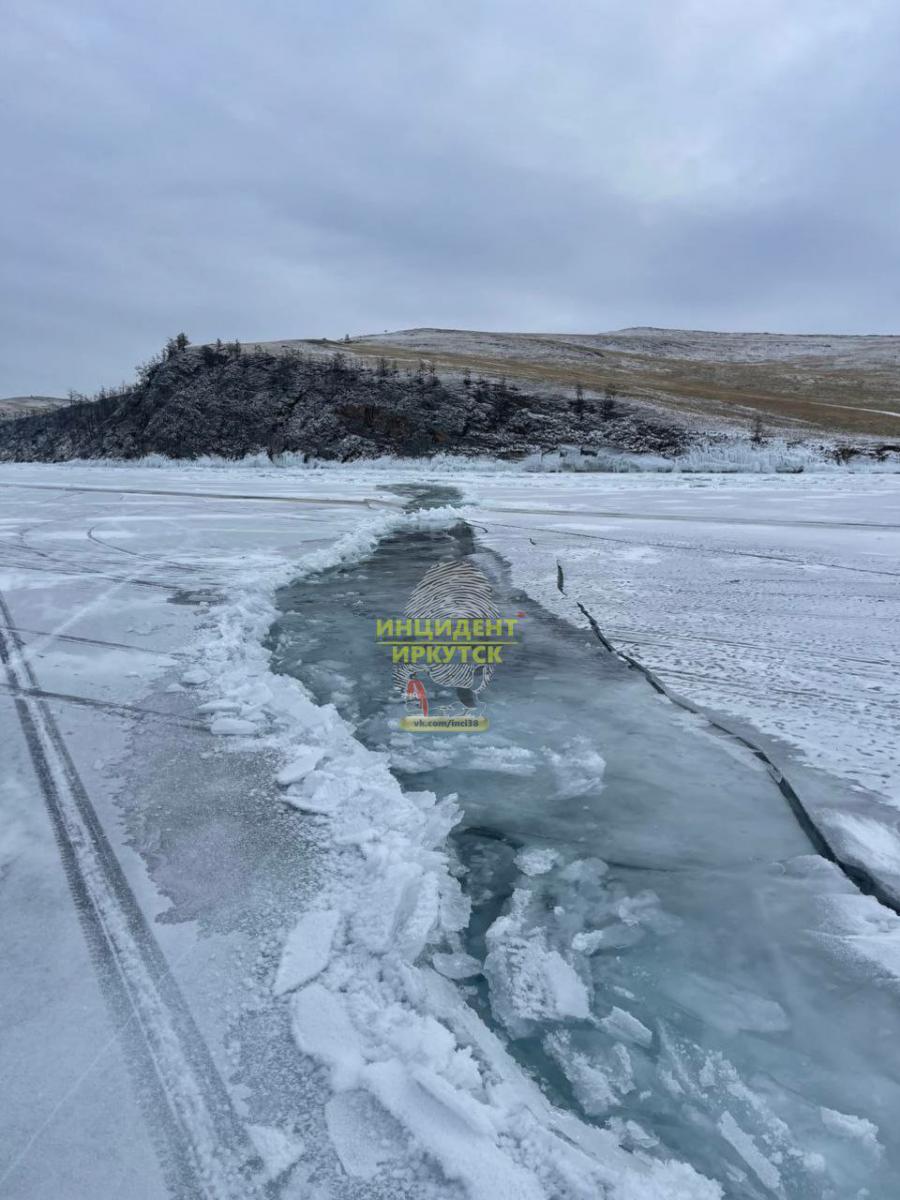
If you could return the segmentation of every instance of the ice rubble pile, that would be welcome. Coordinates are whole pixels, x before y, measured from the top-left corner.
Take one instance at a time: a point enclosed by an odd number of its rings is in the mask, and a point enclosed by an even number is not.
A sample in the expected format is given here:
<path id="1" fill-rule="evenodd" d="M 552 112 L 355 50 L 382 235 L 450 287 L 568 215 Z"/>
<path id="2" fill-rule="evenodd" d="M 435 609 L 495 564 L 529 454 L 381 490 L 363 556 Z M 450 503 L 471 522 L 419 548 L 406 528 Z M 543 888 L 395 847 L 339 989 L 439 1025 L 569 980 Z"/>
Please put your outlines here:
<path id="1" fill-rule="evenodd" d="M 261 738 L 282 753 L 279 781 L 286 801 L 323 824 L 331 881 L 316 910 L 303 913 L 285 948 L 273 989 L 289 1006 L 297 1050 L 329 1068 L 332 1093 L 326 1104 L 326 1122 L 337 1153 L 347 1173 L 370 1179 L 390 1160 L 425 1153 L 474 1200 L 596 1200 L 717 1200 L 721 1189 L 685 1164 L 650 1158 L 638 1147 L 626 1152 L 614 1132 L 597 1128 L 553 1107 L 466 1002 L 452 979 L 470 975 L 480 965 L 463 952 L 460 934 L 469 921 L 469 904 L 455 876 L 445 840 L 460 814 L 452 796 L 439 800 L 432 792 L 404 792 L 390 771 L 388 757 L 365 749 L 332 705 L 317 706 L 296 680 L 271 674 L 262 638 L 276 615 L 271 598 L 276 586 L 296 576 L 298 569 L 253 563 L 229 603 L 213 613 L 195 669 L 185 681 L 203 685 L 212 733 Z M 496 923 L 485 968 L 498 995 L 508 988 L 510 1024 L 526 1019 L 514 990 L 526 976 L 534 988 L 533 1013 L 542 1017 L 588 1017 L 587 986 L 563 953 Z M 413 514 L 385 514 L 302 562 L 302 570 L 316 571 L 370 553 L 381 536 L 398 529 L 446 526 L 460 519 L 459 509 L 439 509 Z M 533 856 L 523 860 L 523 871 L 541 871 L 552 863 Z"/>

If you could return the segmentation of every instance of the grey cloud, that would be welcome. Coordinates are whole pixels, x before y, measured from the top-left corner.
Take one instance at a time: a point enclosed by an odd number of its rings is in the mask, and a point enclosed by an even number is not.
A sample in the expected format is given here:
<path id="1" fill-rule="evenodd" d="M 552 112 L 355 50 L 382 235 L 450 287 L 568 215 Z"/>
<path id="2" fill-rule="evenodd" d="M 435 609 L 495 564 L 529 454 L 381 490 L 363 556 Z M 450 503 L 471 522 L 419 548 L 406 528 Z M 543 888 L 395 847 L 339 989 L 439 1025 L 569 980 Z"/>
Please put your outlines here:
<path id="1" fill-rule="evenodd" d="M 0 253 L 2 280 L 0 394 L 88 389 L 129 376 L 134 364 L 180 327 L 194 339 L 332 335 L 420 324 L 519 329 L 594 330 L 641 323 L 695 327 L 892 332 L 899 326 L 900 87 L 894 66 L 900 34 L 900 10 L 886 0 L 762 0 L 756 5 L 653 0 L 645 5 L 513 2 L 427 6 L 407 0 L 327 5 L 321 0 L 248 6 L 235 1 L 120 5 L 110 0 L 18 0 L 10 6 L 0 62 L 6 96 Z"/>

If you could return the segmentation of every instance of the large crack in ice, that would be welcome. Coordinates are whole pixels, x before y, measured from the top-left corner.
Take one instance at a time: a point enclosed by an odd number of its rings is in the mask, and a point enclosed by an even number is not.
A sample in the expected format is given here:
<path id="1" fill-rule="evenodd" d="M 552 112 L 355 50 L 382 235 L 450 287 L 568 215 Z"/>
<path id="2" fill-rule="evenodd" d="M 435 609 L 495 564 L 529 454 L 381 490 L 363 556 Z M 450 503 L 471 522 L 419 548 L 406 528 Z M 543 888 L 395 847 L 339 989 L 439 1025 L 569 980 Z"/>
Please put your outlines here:
<path id="1" fill-rule="evenodd" d="M 272 985 L 290 1008 L 296 1046 L 332 1072 L 326 1123 L 345 1169 L 368 1185 L 397 1170 L 398 1155 L 424 1151 L 467 1195 L 572 1197 L 857 1196 L 862 1186 L 882 1195 L 896 1146 L 881 1147 L 898 1094 L 897 1051 L 873 1048 L 862 1028 L 841 1028 L 845 1003 L 862 986 L 823 946 L 823 909 L 848 887 L 832 866 L 814 855 L 765 771 L 698 718 L 675 710 L 583 632 L 555 620 L 509 586 L 500 560 L 481 552 L 457 513 L 440 510 L 384 517 L 309 564 L 318 572 L 282 589 L 272 643 L 275 674 L 250 641 L 273 609 L 260 587 L 221 617 L 219 648 L 207 662 L 211 690 L 239 722 L 269 721 L 281 730 L 284 798 L 320 828 L 332 878 L 315 913 L 303 915 Z M 396 611 L 432 561 L 462 554 L 476 557 L 508 604 L 526 610 L 526 644 L 490 687 L 491 732 L 480 743 L 459 735 L 427 740 L 397 733 L 389 670 L 371 636 L 374 616 Z M 881 1029 L 900 1033 L 889 998 L 871 986 L 866 1000 Z"/>
<path id="2" fill-rule="evenodd" d="M 900 915 L 900 899 L 862 864 L 850 862 L 831 842 L 826 832 L 804 805 L 793 785 L 762 748 L 743 735 L 733 731 L 722 719 L 702 714 L 712 727 L 733 738 L 765 765 L 816 853 L 836 864 L 845 876 L 863 893 L 875 897 L 881 904 Z M 623 650 L 616 650 L 603 632 L 596 618 L 580 601 L 577 606 L 587 620 L 594 635 L 603 647 L 642 674 L 652 688 L 676 705 L 695 715 L 701 714 L 702 710 L 683 697 L 673 692 L 641 662 Z"/>

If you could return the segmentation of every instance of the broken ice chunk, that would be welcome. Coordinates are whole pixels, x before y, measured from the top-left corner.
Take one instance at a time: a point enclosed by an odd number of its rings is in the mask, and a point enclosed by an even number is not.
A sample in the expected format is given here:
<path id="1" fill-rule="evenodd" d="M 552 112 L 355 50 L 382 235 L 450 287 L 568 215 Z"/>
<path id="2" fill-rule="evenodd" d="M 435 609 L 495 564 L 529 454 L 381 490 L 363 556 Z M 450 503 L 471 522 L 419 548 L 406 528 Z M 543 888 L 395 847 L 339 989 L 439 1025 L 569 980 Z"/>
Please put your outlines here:
<path id="1" fill-rule="evenodd" d="M 360 1035 L 351 1021 L 343 996 L 328 989 L 319 983 L 314 982 L 294 994 L 291 1004 L 293 1037 L 300 1051 L 331 1067 L 335 1077 L 335 1086 L 341 1090 L 351 1087 L 363 1068 L 364 1060 Z"/>
<path id="2" fill-rule="evenodd" d="M 572 948 L 580 953 L 591 955 L 601 950 L 620 949 L 636 944 L 644 937 L 644 931 L 638 927 L 616 923 L 604 928 L 575 934 L 572 940 Z"/>
<path id="3" fill-rule="evenodd" d="M 276 774 L 276 781 L 280 786 L 287 787 L 294 783 L 299 782 L 315 768 L 324 756 L 325 751 L 321 747 L 310 746 L 302 749 L 295 753 L 291 761 Z"/>
<path id="4" fill-rule="evenodd" d="M 302 812 L 319 815 L 329 815 L 334 812 L 336 805 L 332 799 L 310 797 L 303 794 L 289 791 L 284 798 L 293 807 Z"/>
<path id="5" fill-rule="evenodd" d="M 407 1152 L 407 1139 L 401 1126 L 369 1093 L 360 1089 L 334 1095 L 325 1106 L 325 1118 L 329 1136 L 343 1168 L 348 1175 L 365 1180 L 371 1179 L 385 1162 L 400 1158 Z"/>
<path id="6" fill-rule="evenodd" d="M 480 974 L 482 969 L 481 965 L 477 959 L 470 955 L 463 953 L 435 953 L 432 957 L 433 964 L 437 971 L 447 978 L 457 980 L 467 979 Z"/>
<path id="7" fill-rule="evenodd" d="M 666 975 L 660 982 L 661 989 L 688 1011 L 731 1036 L 742 1030 L 764 1033 L 778 1033 L 790 1029 L 790 1018 L 778 1002 L 745 989 L 738 989 L 725 982 L 693 973 L 678 977 Z"/>
<path id="8" fill-rule="evenodd" d="M 302 916 L 285 943 L 273 990 L 276 995 L 282 995 L 304 984 L 320 973 L 328 963 L 334 936 L 340 920 L 340 914 L 335 910 L 309 912 Z"/>
<path id="9" fill-rule="evenodd" d="M 548 949 L 542 937 L 516 937 L 488 939 L 492 947 L 485 961 L 484 972 L 489 982 L 492 1009 L 513 1037 L 529 1036 L 533 1031 L 535 1022 L 563 1020 L 567 1018 L 586 1019 L 590 1014 L 588 990 L 575 970 L 556 950 Z"/>
<path id="10" fill-rule="evenodd" d="M 251 735 L 257 732 L 257 726 L 251 721 L 241 718 L 231 716 L 215 718 L 210 725 L 210 732 L 217 736 L 244 736 Z"/>
<path id="11" fill-rule="evenodd" d="M 649 1046 L 652 1041 L 652 1033 L 642 1022 L 625 1010 L 614 1006 L 609 1014 L 600 1020 L 600 1024 L 607 1033 L 620 1040 L 629 1041 L 642 1046 Z"/>
<path id="12" fill-rule="evenodd" d="M 820 1113 L 823 1124 L 832 1133 L 840 1137 L 857 1141 L 876 1155 L 880 1155 L 884 1149 L 878 1138 L 878 1127 L 865 1118 L 843 1113 L 826 1107 L 820 1107 Z"/>
<path id="13" fill-rule="evenodd" d="M 515 858 L 516 866 L 525 874 L 529 876 L 535 876 L 543 874 L 551 870 L 559 860 L 559 854 L 554 850 L 549 848 L 529 847 L 519 851 Z"/>
<path id="14" fill-rule="evenodd" d="M 287 1172 L 299 1159 L 303 1154 L 305 1147 L 301 1138 L 294 1134 L 286 1134 L 278 1128 L 251 1124 L 247 1128 L 264 1164 L 267 1179 L 274 1181 Z"/>

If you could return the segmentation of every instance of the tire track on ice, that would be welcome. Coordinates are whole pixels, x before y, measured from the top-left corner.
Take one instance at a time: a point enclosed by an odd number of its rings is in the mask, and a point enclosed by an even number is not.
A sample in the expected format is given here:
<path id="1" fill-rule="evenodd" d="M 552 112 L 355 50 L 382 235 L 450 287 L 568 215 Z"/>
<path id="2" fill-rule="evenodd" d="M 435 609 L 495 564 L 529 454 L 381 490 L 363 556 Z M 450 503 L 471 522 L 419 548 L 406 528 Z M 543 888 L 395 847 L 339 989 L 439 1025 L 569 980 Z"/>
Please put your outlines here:
<path id="1" fill-rule="evenodd" d="M 241 1122 L 185 1000 L 116 857 L 45 699 L 29 693 L 40 690 L 38 682 L 26 658 L 4 598 L 0 595 L 0 611 L 6 628 L 0 628 L 0 656 L 9 685 L 16 693 L 14 702 L 52 825 L 73 900 L 123 1052 L 169 1188 L 177 1200 L 260 1200 L 275 1193 L 262 1179 L 262 1164 Z M 34 1144 L 40 1129 L 6 1171 L 10 1174 Z"/>

